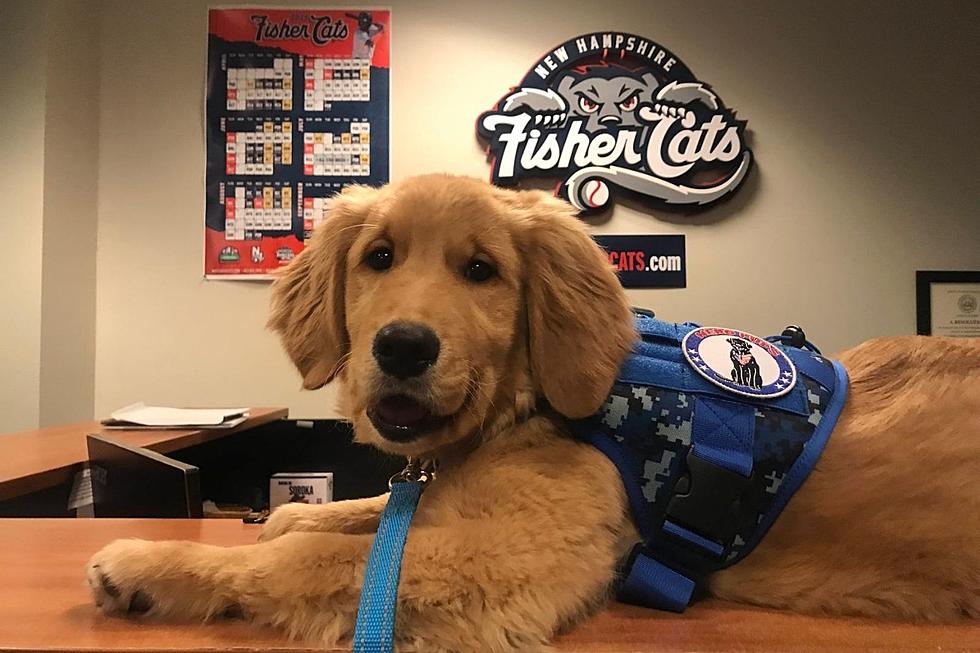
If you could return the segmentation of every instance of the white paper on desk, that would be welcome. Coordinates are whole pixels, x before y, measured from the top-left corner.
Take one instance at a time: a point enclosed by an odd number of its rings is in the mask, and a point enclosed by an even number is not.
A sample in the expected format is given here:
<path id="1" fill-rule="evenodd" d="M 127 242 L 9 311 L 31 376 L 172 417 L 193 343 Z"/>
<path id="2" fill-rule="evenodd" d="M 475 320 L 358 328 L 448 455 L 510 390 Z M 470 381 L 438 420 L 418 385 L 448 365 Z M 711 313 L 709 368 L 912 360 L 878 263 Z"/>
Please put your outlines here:
<path id="1" fill-rule="evenodd" d="M 102 430 L 112 431 L 114 430 L 125 431 L 157 431 L 194 429 L 201 430 L 214 430 L 231 429 L 236 427 L 245 422 L 249 418 L 247 413 L 238 417 L 230 419 L 219 424 L 191 425 L 150 426 L 123 421 L 118 421 L 110 419 L 101 421 Z"/>
<path id="2" fill-rule="evenodd" d="M 149 427 L 214 426 L 221 425 L 227 421 L 247 415 L 248 408 L 193 409 L 152 406 L 146 406 L 142 401 L 110 413 L 112 419 Z"/>

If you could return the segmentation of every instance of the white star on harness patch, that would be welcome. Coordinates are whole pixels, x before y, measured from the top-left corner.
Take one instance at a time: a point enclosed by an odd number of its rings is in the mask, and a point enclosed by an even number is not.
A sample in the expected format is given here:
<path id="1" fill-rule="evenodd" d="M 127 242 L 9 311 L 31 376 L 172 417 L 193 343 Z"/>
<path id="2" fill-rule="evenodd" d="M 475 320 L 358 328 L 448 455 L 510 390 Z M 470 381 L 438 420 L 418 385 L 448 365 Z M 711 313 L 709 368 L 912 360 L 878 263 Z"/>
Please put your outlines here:
<path id="1" fill-rule="evenodd" d="M 699 350 L 695 349 L 689 348 L 688 351 L 692 358 L 699 358 L 698 351 Z"/>

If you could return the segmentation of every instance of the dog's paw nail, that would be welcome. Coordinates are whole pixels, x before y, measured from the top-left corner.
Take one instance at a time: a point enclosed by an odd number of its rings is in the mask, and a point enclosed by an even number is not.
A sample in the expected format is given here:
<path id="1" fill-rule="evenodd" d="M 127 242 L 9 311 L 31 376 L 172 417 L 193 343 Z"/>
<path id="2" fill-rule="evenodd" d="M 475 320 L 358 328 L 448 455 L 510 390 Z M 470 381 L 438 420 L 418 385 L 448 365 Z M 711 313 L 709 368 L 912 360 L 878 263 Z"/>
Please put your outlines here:
<path id="1" fill-rule="evenodd" d="M 107 575 L 102 572 L 98 567 L 92 567 L 89 573 L 88 584 L 92 594 L 94 605 L 100 610 L 107 613 L 119 612 L 120 608 L 120 604 L 123 600 L 119 587 L 109 580 Z"/>
<path id="2" fill-rule="evenodd" d="M 137 590 L 131 597 L 128 609 L 128 613 L 141 614 L 147 612 L 152 608 L 152 600 L 146 594 L 141 591 Z"/>
<path id="3" fill-rule="evenodd" d="M 246 614 L 243 608 L 240 604 L 232 604 L 223 610 L 220 615 L 221 618 L 227 619 L 246 620 Z"/>
<path id="4" fill-rule="evenodd" d="M 111 597 L 115 599 L 119 598 L 121 595 L 119 588 L 111 581 L 107 575 L 102 575 L 101 582 L 103 591 Z"/>

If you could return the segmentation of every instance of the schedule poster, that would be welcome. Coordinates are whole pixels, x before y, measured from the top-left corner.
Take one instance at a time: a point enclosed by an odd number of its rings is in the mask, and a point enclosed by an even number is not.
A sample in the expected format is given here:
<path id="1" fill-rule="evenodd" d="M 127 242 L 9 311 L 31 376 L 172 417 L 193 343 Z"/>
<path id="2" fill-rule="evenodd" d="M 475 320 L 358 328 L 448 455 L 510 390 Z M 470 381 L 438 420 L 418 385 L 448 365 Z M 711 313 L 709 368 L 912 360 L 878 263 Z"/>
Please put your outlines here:
<path id="1" fill-rule="evenodd" d="M 324 218 L 332 197 L 348 184 L 381 185 L 389 181 L 390 9 L 271 9 L 210 9 L 206 109 L 207 137 L 205 237 L 205 275 L 210 278 L 263 279 L 301 252 L 304 242 Z"/>

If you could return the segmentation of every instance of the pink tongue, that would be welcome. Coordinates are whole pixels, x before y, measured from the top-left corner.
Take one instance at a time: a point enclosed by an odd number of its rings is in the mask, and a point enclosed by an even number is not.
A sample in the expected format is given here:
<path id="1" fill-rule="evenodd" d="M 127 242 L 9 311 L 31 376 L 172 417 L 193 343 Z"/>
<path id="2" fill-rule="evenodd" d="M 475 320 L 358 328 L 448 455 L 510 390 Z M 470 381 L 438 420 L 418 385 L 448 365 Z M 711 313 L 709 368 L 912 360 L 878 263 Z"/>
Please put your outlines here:
<path id="1" fill-rule="evenodd" d="M 382 400 L 377 406 L 377 413 L 385 422 L 397 426 L 410 426 L 428 417 L 429 413 L 421 404 L 406 396 L 396 395 Z"/>

